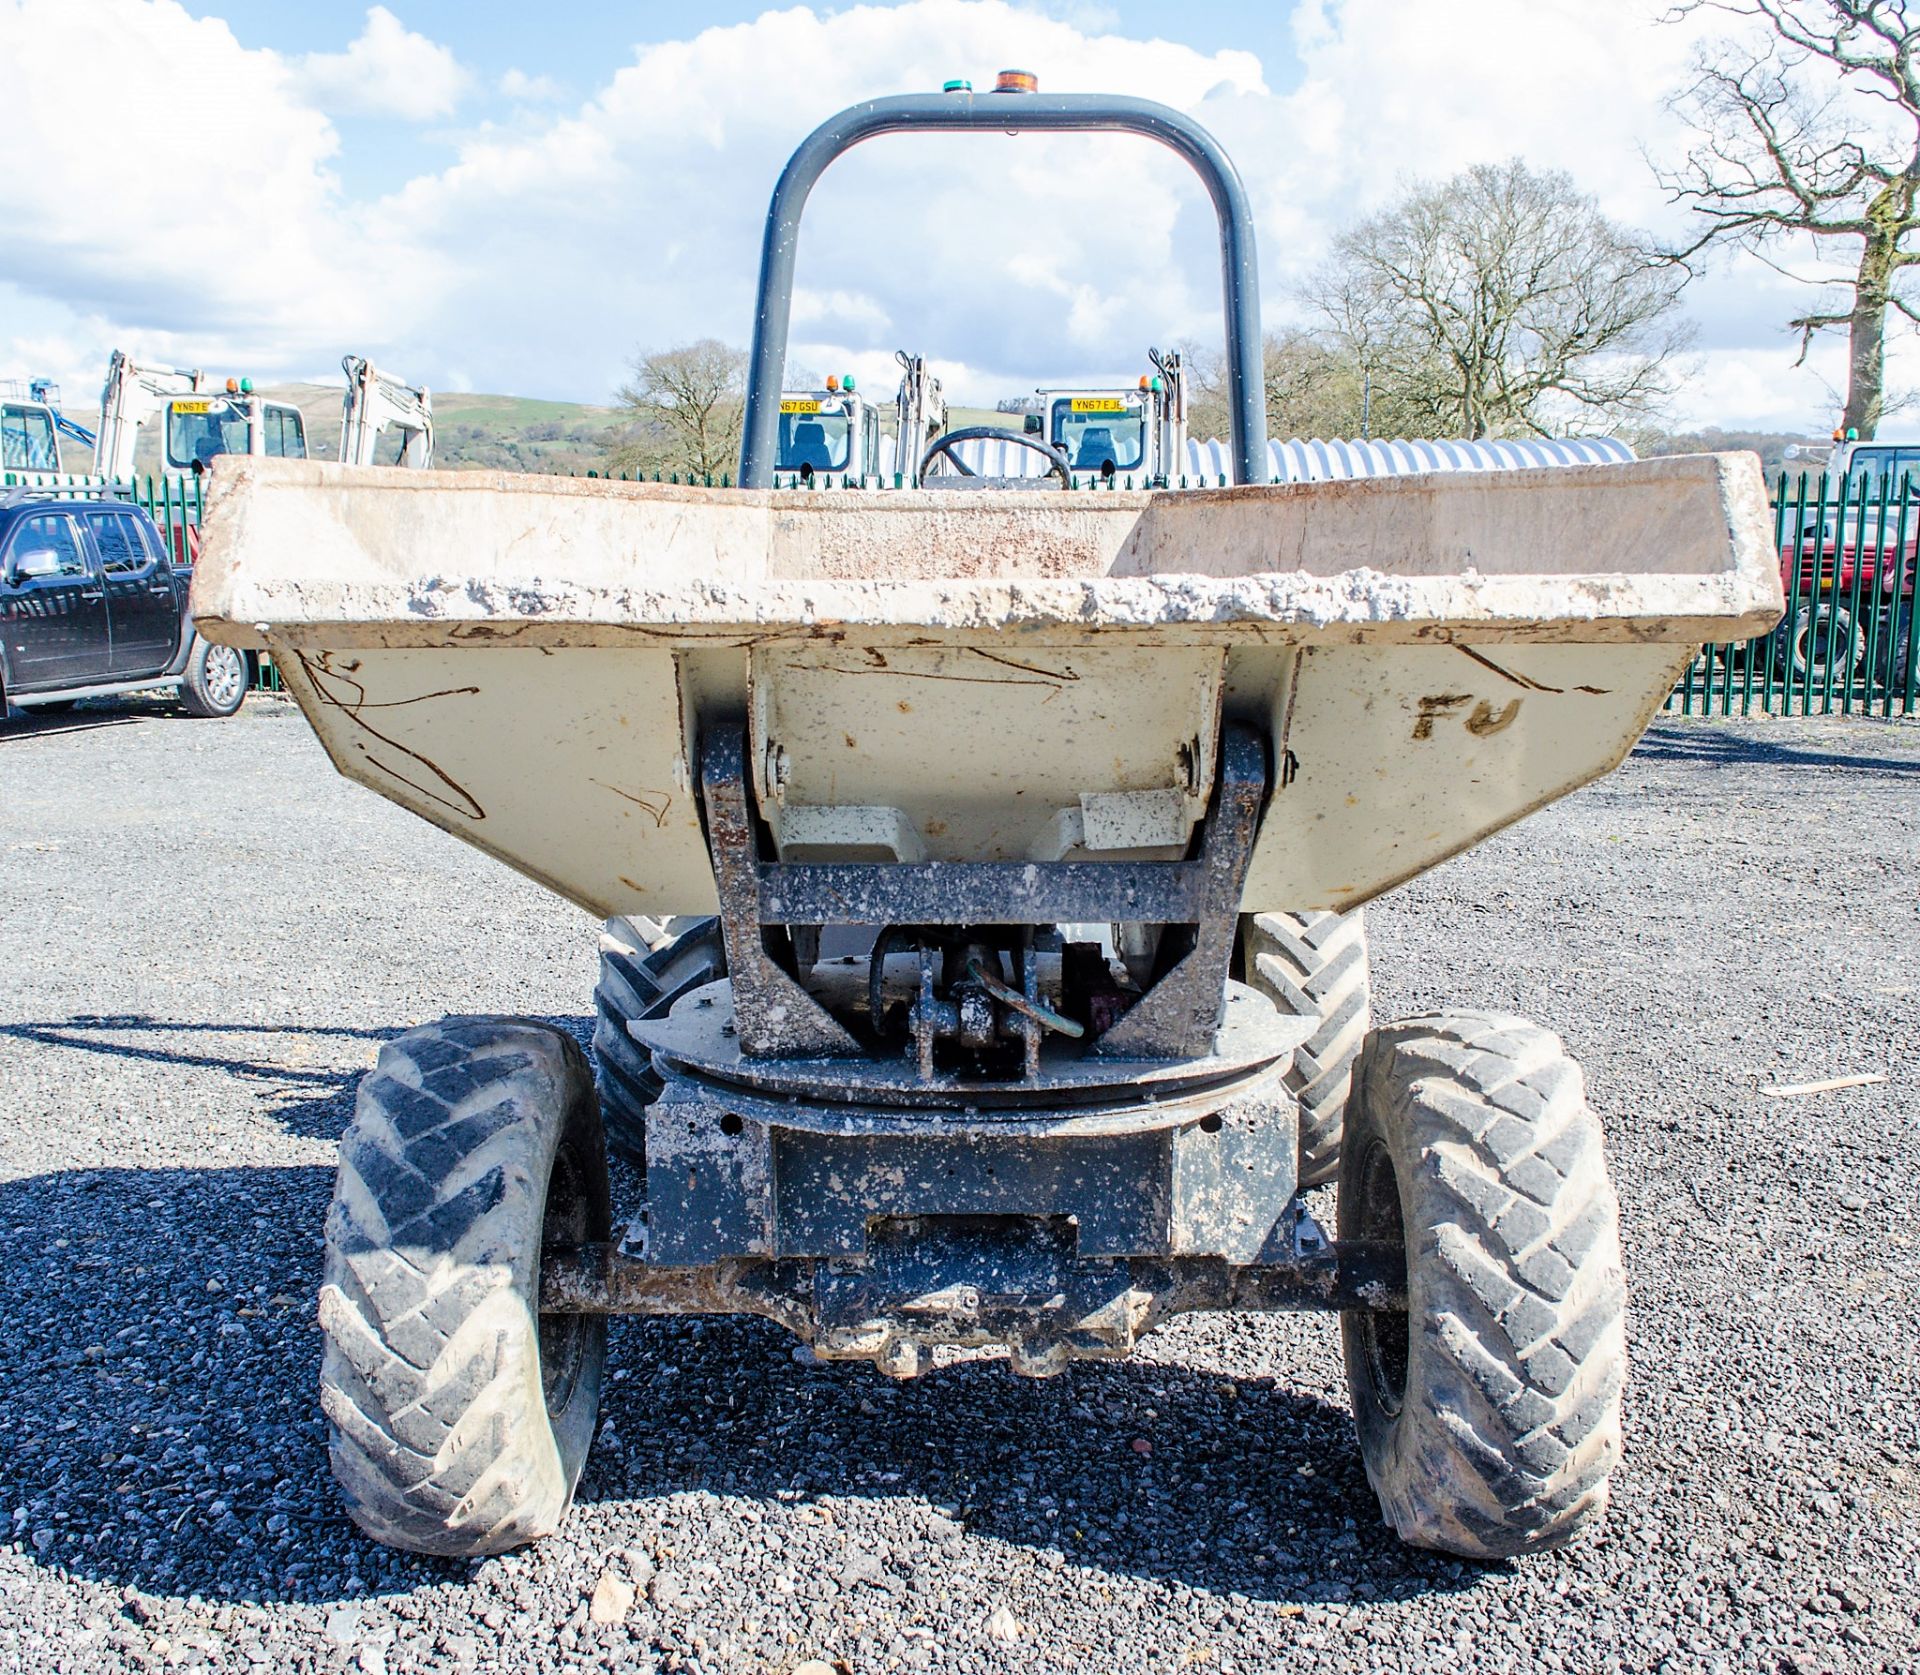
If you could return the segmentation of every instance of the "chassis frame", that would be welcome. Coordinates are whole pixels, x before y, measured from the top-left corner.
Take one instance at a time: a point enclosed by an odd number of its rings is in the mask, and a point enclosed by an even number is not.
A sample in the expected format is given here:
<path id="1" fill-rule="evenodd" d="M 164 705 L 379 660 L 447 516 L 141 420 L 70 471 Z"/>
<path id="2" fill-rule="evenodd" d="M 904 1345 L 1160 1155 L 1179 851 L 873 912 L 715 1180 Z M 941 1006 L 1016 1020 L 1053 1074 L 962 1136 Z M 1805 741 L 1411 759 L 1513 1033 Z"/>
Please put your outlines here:
<path id="1" fill-rule="evenodd" d="M 1269 786 L 1269 747 L 1251 727 L 1223 726 L 1211 800 L 1184 860 L 970 863 L 791 863 L 769 858 L 741 723 L 723 720 L 703 728 L 699 783 L 719 895 L 728 977 L 686 988 L 628 1030 L 651 1054 L 663 1091 L 645 1115 L 647 1204 L 614 1241 L 545 1251 L 539 1305 L 547 1315 L 747 1313 L 778 1321 L 826 1359 L 866 1360 L 895 1377 L 917 1376 L 944 1350 L 1004 1346 L 1018 1373 L 1050 1376 L 1075 1359 L 1120 1357 L 1166 1318 L 1192 1310 L 1405 1311 L 1405 1250 L 1387 1239 L 1334 1244 L 1304 1205 L 1296 1174 L 1297 1112 L 1283 1075 L 1310 1026 L 1231 978 L 1241 889 Z M 1003 929 L 1091 922 L 1152 922 L 1162 941 L 1154 980 L 1087 1042 L 1065 1042 L 1039 1027 L 1031 956 L 1026 996 L 1005 1019 L 1023 1047 L 1019 1074 L 995 1079 L 934 1066 L 929 1036 L 913 1052 L 872 1038 L 819 999 L 818 967 L 799 956 L 831 927 L 970 926 L 986 920 Z"/>

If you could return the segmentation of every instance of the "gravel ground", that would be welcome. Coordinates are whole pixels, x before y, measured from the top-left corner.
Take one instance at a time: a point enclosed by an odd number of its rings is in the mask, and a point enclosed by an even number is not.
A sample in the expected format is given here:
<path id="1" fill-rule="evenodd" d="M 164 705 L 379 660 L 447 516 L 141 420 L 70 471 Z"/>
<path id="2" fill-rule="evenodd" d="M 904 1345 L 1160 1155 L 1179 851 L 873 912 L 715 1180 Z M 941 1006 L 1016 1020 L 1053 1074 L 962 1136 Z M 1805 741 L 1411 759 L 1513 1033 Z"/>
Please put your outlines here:
<path id="1" fill-rule="evenodd" d="M 605 1428 L 563 1537 L 472 1567 L 396 1556 L 360 1538 L 337 1509 L 324 1458 L 313 1307 L 334 1140 L 381 1037 L 447 1011 L 523 1011 L 586 1026 L 595 929 L 515 876 L 334 776 L 294 711 L 259 699 L 233 723 L 187 722 L 162 703 L 101 705 L 0 733 L 0 1441 L 0 1670 L 78 1671 L 171 1665 L 356 1671 L 603 1666 L 636 1671 L 949 1670 L 1904 1670 L 1920 1667 L 1920 1252 L 1920 726 L 1836 721 L 1662 724 L 1621 772 L 1372 909 L 1381 1012 L 1452 1003 L 1510 1005 L 1561 1031 L 1585 1063 L 1611 1138 L 1633 1288 L 1629 1453 L 1604 1532 L 1568 1554 L 1485 1568 L 1403 1550 L 1380 1527 L 1349 1427 L 1334 1322 L 1321 1317 L 1189 1318 L 1129 1362 L 1029 1384 L 988 1363 L 896 1387 L 868 1371 L 806 1367 L 761 1323 L 616 1322 Z M 1767 1098 L 1762 1087 L 1872 1070 L 1888 1081 L 1832 1095 Z M 636 1589 L 624 1623 L 595 1626 L 587 1602 L 605 1576 Z"/>

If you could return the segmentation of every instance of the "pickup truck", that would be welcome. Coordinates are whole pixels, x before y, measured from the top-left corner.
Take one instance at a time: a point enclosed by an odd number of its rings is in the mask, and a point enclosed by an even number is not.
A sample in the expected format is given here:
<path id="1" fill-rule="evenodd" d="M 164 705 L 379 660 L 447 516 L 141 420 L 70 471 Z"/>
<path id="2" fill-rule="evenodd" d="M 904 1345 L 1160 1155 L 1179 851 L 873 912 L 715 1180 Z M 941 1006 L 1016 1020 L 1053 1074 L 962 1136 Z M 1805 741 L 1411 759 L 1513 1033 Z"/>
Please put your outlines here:
<path id="1" fill-rule="evenodd" d="M 187 609 L 191 566 L 174 555 L 149 514 L 118 498 L 66 496 L 58 491 L 19 489 L 0 492 L 0 718 L 9 704 L 42 709 L 65 708 L 83 697 L 157 688 L 175 688 L 188 715 L 226 717 L 240 709 L 254 673 L 246 654 L 204 640 L 195 632 Z"/>

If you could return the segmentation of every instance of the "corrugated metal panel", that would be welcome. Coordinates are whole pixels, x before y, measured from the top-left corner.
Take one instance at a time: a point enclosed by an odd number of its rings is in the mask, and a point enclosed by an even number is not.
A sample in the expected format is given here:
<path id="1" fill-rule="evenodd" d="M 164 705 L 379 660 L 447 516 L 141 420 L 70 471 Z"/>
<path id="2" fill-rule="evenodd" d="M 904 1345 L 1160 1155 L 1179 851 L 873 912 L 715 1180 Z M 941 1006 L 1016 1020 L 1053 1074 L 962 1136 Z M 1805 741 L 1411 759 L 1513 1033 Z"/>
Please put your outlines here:
<path id="1" fill-rule="evenodd" d="M 1432 438 L 1386 442 L 1324 442 L 1318 438 L 1266 444 L 1275 482 L 1330 482 L 1354 476 L 1404 476 L 1431 471 L 1527 471 L 1560 465 L 1618 465 L 1634 457 L 1634 450 L 1611 436 L 1572 436 L 1568 438 L 1531 438 L 1522 442 L 1453 442 Z M 1215 483 L 1227 465 L 1227 443 L 1212 440 L 1187 444 L 1195 473 L 1203 473 Z"/>
<path id="2" fill-rule="evenodd" d="M 1540 468 L 1628 462 L 1636 457 L 1630 447 L 1613 437 L 1484 441 L 1433 439 L 1397 439 L 1389 441 L 1311 440 L 1294 439 L 1269 443 L 1273 481 L 1307 482 L 1439 472 Z M 1216 483 L 1228 460 L 1227 445 L 1216 439 L 1188 445 L 1194 469 Z"/>
<path id="3" fill-rule="evenodd" d="M 1312 482 L 1426 473 L 1555 467 L 1628 462 L 1636 457 L 1628 445 L 1611 437 L 1482 441 L 1436 439 L 1354 440 L 1293 439 L 1268 443 L 1273 481 Z M 996 476 L 1039 476 L 1047 469 L 1041 455 L 1012 443 L 978 440 L 959 443 L 955 451 L 978 474 Z M 1214 438 L 1188 443 L 1190 481 L 1211 487 L 1232 476 L 1230 444 Z"/>
<path id="4" fill-rule="evenodd" d="M 1397 438 L 1391 442 L 1326 441 L 1316 436 L 1266 444 L 1275 482 L 1336 482 L 1357 476 L 1411 476 L 1429 471 L 1532 471 L 1558 465 L 1619 465 L 1634 458 L 1634 450 L 1612 436 L 1574 436 L 1491 442 L 1454 442 L 1440 438 Z M 981 476 L 1042 476 L 1047 464 L 1039 453 L 1010 442 L 962 442 L 955 451 Z M 1233 475 L 1233 451 L 1215 435 L 1205 441 L 1187 443 L 1187 469 L 1190 482 L 1212 486 Z M 885 454 L 891 440 L 880 445 Z"/>
<path id="5" fill-rule="evenodd" d="M 1044 457 L 1032 449 L 1013 443 L 979 439 L 957 443 L 953 451 L 971 470 L 980 475 L 1003 477 L 1041 476 L 1047 472 L 1048 466 Z"/>

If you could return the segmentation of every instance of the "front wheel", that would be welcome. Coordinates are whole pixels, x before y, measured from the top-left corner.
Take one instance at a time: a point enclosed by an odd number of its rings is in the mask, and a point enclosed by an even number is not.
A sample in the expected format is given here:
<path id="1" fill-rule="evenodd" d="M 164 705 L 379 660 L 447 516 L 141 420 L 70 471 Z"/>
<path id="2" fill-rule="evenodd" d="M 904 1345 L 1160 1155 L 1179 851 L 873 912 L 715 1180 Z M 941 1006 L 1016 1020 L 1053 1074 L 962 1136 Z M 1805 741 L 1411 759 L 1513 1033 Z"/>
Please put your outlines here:
<path id="1" fill-rule="evenodd" d="M 243 703 L 249 682 L 248 660 L 240 650 L 197 638 L 189 655 L 181 686 L 181 702 L 188 714 L 200 718 L 223 718 L 235 714 Z"/>
<path id="2" fill-rule="evenodd" d="M 1486 1560 L 1562 1546 L 1602 1514 L 1621 1447 L 1620 1405 L 1626 1362 L 1618 1209 L 1580 1071 L 1556 1036 L 1515 1016 L 1461 1013 L 1418 1017 L 1375 1030 L 1360 1055 L 1347 1108 L 1338 1208 L 1340 1238 L 1400 1242 L 1405 1249 L 1408 1307 L 1404 1313 L 1349 1312 L 1341 1321 L 1346 1367 L 1361 1453 L 1387 1522 L 1410 1544 Z"/>
<path id="3" fill-rule="evenodd" d="M 538 1312 L 542 1246 L 605 1241 L 610 1227 L 608 1176 L 592 1082 L 580 1047 L 554 1028 L 519 1018 L 460 1018 L 414 1030 L 386 1044 L 359 1090 L 354 1117 L 342 1138 L 336 1190 L 328 1218 L 319 1318 L 325 1336 L 320 1384 L 333 1468 L 355 1523 L 377 1541 L 416 1552 L 462 1558 L 505 1551 L 554 1531 L 568 1510 L 594 1432 L 606 1347 L 605 1318 Z"/>

